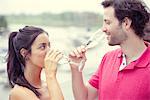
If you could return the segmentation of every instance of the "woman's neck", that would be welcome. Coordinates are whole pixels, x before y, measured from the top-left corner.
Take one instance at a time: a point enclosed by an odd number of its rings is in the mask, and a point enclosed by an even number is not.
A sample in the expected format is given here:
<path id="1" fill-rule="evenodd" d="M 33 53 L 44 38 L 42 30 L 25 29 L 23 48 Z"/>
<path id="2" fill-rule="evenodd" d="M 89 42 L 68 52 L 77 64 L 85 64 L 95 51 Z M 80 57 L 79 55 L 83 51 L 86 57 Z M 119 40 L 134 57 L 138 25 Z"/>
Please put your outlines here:
<path id="1" fill-rule="evenodd" d="M 29 65 L 31 66 L 26 66 L 25 69 L 24 73 L 25 77 L 29 83 L 33 86 L 37 88 L 41 88 L 42 83 L 41 80 L 41 74 L 42 68 L 35 66 L 33 66 Z"/>

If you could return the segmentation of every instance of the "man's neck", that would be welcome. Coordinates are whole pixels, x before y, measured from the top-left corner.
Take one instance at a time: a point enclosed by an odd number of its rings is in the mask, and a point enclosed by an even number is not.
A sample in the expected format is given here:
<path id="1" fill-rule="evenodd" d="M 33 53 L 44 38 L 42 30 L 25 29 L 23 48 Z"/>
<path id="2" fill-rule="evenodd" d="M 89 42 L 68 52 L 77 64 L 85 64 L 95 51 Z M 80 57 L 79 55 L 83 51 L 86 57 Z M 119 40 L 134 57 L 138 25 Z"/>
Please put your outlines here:
<path id="1" fill-rule="evenodd" d="M 139 56 L 140 58 L 140 56 L 144 51 L 146 49 L 146 45 L 145 45 L 143 40 L 138 38 L 131 38 L 133 39 L 129 39 L 125 41 L 123 41 L 125 42 L 120 45 L 123 52 L 126 56 L 127 62 L 127 63 L 131 63 L 129 62 L 136 60 Z"/>

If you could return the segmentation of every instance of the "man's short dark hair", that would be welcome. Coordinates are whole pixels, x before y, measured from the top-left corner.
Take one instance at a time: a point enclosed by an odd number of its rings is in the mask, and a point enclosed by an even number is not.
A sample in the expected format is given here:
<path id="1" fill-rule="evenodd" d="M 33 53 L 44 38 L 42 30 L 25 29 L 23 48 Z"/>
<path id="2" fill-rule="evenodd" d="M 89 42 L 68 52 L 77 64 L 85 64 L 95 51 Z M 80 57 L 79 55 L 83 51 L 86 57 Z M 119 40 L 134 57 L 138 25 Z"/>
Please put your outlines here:
<path id="1" fill-rule="evenodd" d="M 146 23 L 150 22 L 149 21 L 149 14 L 148 10 L 149 10 L 145 3 L 143 1 L 139 0 L 106 0 L 102 2 L 103 7 L 105 8 L 109 7 L 113 7 L 115 11 L 115 16 L 119 21 L 121 24 L 126 16 L 127 17 L 131 20 L 132 20 L 131 26 L 132 28 L 139 37 L 143 37 L 144 36 L 144 32 L 143 31 L 145 27 Z"/>

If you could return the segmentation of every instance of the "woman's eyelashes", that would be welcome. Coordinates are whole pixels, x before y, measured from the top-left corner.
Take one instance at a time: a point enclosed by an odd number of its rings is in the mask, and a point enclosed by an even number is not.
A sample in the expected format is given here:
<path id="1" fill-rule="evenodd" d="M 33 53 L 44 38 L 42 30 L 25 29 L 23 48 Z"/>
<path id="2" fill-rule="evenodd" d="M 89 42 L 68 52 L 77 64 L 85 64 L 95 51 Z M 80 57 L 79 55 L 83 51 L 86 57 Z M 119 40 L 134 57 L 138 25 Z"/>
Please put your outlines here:
<path id="1" fill-rule="evenodd" d="M 46 47 L 46 43 L 41 43 L 39 47 L 39 49 L 44 50 L 45 50 Z"/>
<path id="2" fill-rule="evenodd" d="M 38 49 L 45 50 L 46 48 L 50 48 L 51 44 L 50 46 L 50 43 L 40 43 L 38 47 Z"/>

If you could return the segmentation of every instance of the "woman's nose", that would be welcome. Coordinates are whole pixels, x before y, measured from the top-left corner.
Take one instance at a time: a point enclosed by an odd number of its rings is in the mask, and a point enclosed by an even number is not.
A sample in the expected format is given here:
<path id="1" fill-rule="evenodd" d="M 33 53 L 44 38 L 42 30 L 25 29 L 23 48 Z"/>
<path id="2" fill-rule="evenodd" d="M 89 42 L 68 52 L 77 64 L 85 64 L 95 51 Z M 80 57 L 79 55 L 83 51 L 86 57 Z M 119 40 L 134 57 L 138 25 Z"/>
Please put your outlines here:
<path id="1" fill-rule="evenodd" d="M 49 45 L 46 50 L 48 52 L 50 49 Z"/>

